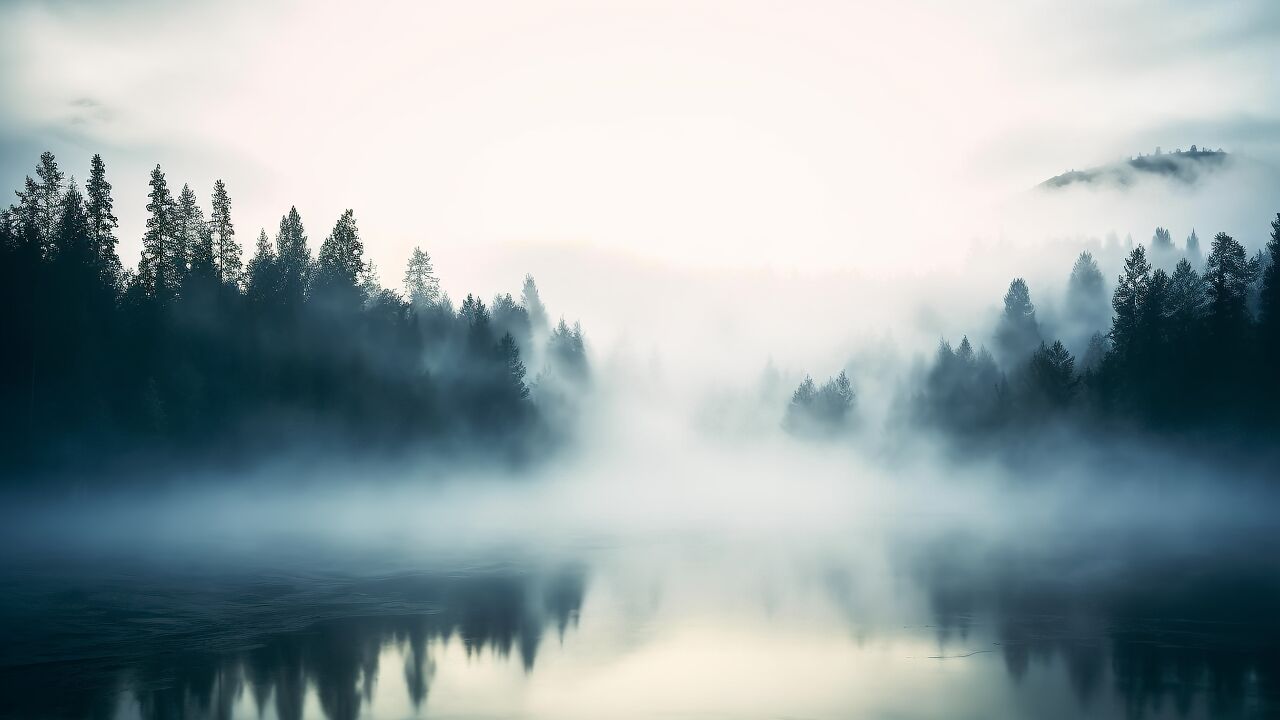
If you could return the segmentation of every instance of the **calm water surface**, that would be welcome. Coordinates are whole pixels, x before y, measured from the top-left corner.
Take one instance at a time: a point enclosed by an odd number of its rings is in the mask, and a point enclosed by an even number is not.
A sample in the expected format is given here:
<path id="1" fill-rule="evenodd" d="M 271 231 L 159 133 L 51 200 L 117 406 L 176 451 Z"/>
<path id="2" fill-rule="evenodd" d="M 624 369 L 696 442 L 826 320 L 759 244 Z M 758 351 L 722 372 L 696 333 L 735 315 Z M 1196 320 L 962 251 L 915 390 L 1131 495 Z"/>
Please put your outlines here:
<path id="1" fill-rule="evenodd" d="M 1099 538 L 1039 550 L 984 544 L 953 534 L 890 542 L 852 534 L 847 542 L 782 550 L 779 543 L 692 540 L 589 548 L 543 555 L 522 549 L 476 559 L 388 562 L 316 560 L 314 572 L 280 571 L 307 563 L 152 561 L 9 559 L 3 571 L 0 715 L 15 718 L 414 718 L 572 717 L 757 718 L 1273 717 L 1280 711 L 1280 578 L 1274 551 L 1256 537 L 1224 539 L 1211 551 L 1171 552 L 1141 538 Z"/>

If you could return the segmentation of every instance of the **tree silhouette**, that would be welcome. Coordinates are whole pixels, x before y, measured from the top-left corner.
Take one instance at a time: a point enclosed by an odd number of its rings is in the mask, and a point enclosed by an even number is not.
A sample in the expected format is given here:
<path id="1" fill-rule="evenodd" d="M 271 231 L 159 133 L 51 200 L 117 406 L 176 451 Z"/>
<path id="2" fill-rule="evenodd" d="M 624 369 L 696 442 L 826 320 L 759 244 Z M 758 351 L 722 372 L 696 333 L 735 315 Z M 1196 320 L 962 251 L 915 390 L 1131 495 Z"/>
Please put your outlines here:
<path id="1" fill-rule="evenodd" d="M 149 215 L 143 240 L 142 258 L 139 264 L 138 280 L 143 290 L 151 298 L 164 302 L 170 300 L 176 293 L 179 281 L 184 272 L 185 261 L 176 205 L 168 189 L 165 175 L 158 164 L 151 172 L 149 199 L 146 209 Z"/>
<path id="2" fill-rule="evenodd" d="M 1225 348 L 1234 348 L 1241 340 L 1249 318 L 1246 302 L 1247 293 L 1254 271 L 1250 266 L 1243 246 L 1226 233 L 1218 233 L 1213 240 L 1210 253 L 1206 261 L 1205 278 L 1207 300 L 1206 309 L 1206 318 L 1210 334 Z"/>
<path id="3" fill-rule="evenodd" d="M 281 309 L 288 314 L 297 314 L 304 300 L 312 279 L 312 266 L 311 253 L 307 245 L 307 237 L 299 214 L 295 206 L 290 208 L 287 214 L 282 217 L 276 238 L 275 271 Z"/>
<path id="4" fill-rule="evenodd" d="M 137 273 L 121 273 L 115 253 L 117 220 L 101 157 L 91 160 L 87 198 L 46 153 L 9 208 L 0 209 L 0 321 L 6 352 L 0 354 L 0 435 L 13 450 L 0 456 L 8 483 L 36 478 L 16 469 L 81 469 L 97 462 L 132 460 L 230 462 L 244 454 L 277 452 L 306 443 L 322 443 L 330 451 L 388 452 L 413 446 L 525 459 L 547 451 L 563 438 L 577 406 L 572 397 L 588 388 L 589 366 L 581 326 L 562 323 L 542 349 L 531 331 L 528 311 L 509 294 L 498 294 L 491 309 L 471 294 L 458 312 L 439 289 L 426 252 L 415 251 L 406 274 L 409 299 L 379 285 L 376 271 L 366 259 L 352 210 L 344 211 L 313 261 L 296 207 L 284 215 L 274 245 L 262 230 L 246 268 L 241 260 L 224 183 L 215 183 L 209 222 L 188 185 L 174 198 L 159 164 L 151 171 L 145 229 Z M 547 356 L 549 369 L 530 387 L 525 364 L 531 353 Z M 53 225 L 46 204 L 56 195 Z M 132 467 L 163 468 L 165 463 L 146 462 Z"/>
<path id="5" fill-rule="evenodd" d="M 440 298 L 439 280 L 434 273 L 434 268 L 430 255 L 419 247 L 415 247 L 410 256 L 406 269 L 403 282 L 406 294 L 415 309 L 424 309 L 432 306 L 439 302 Z"/>
<path id="6" fill-rule="evenodd" d="M 215 183 L 212 195 L 209 230 L 217 279 L 219 286 L 229 285 L 238 287 L 242 281 L 243 267 L 241 256 L 243 251 L 235 238 L 235 232 L 231 217 L 231 202 L 224 182 L 219 178 Z"/>
<path id="7" fill-rule="evenodd" d="M 1009 367 L 1013 366 L 1040 344 L 1041 340 L 1039 326 L 1027 283 L 1021 278 L 1015 278 L 1010 284 L 1003 300 L 1003 310 L 998 323 L 996 333 L 996 343 L 1004 363 Z"/>
<path id="8" fill-rule="evenodd" d="M 86 185 L 86 210 L 92 248 L 97 257 L 97 263 L 103 281 L 112 287 L 118 287 L 122 280 L 122 266 L 116 251 L 118 240 L 114 232 L 118 226 L 118 220 L 113 212 L 112 186 L 106 179 L 105 165 L 100 155 L 96 154 L 92 158 L 89 179 Z"/>
<path id="9" fill-rule="evenodd" d="M 358 281 L 365 268 L 363 257 L 363 245 L 360 240 L 353 211 L 348 209 L 340 217 L 332 231 L 322 244 L 318 255 L 315 273 L 315 293 L 347 309 L 352 308 L 362 300 Z"/>

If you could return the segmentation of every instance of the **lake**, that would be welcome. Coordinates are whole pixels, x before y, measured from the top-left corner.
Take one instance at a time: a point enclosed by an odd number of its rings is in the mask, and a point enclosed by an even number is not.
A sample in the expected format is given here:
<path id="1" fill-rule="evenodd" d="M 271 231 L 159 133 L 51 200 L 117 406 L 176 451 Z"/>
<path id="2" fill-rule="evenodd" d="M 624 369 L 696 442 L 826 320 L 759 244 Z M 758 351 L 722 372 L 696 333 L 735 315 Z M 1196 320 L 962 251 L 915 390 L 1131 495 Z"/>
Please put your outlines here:
<path id="1" fill-rule="evenodd" d="M 328 718 L 930 718 L 1266 718 L 1280 713 L 1280 561 L 1264 534 L 1214 527 L 1194 543 L 1168 542 L 1120 529 L 1050 542 L 997 541 L 957 526 L 886 533 L 881 525 L 805 541 L 775 533 L 693 532 L 485 550 L 416 549 L 399 558 L 385 546 L 355 553 L 313 543 L 272 556 L 65 552 L 39 557 L 28 551 L 7 554 L 1 578 L 0 715 L 15 718 Z"/>

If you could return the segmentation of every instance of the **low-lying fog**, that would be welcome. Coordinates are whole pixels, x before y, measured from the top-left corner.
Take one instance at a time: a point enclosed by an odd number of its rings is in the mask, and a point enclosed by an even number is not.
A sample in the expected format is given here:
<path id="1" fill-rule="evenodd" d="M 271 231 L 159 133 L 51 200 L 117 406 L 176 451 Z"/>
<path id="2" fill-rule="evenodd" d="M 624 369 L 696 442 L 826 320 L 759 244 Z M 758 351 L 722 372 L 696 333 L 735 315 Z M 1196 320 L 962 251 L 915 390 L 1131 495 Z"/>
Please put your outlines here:
<path id="1" fill-rule="evenodd" d="M 1077 253 L 1091 248 L 1111 283 L 1127 246 L 1100 224 L 1096 233 L 1029 244 L 975 244 L 961 265 L 878 277 L 873 269 L 835 273 L 704 272 L 612 264 L 596 276 L 538 275 L 554 307 L 583 307 L 595 380 L 567 447 L 550 459 L 516 468 L 412 454 L 390 460 L 336 457 L 306 444 L 248 468 L 165 471 L 162 479 L 109 490 L 83 471 L 53 497 L 30 493 L 7 500 L 0 535 L 7 646 L 3 690 L 21 716 L 343 718 L 425 716 L 825 716 L 852 713 L 881 717 L 1257 716 L 1275 708 L 1280 672 L 1273 604 L 1279 599 L 1273 460 L 1140 436 L 1101 438 L 1051 431 L 1017 459 L 959 451 L 945 439 L 900 422 L 893 409 L 941 337 L 987 343 L 1008 279 L 1024 275 L 1048 327 Z M 836 439 L 798 439 L 781 428 L 787 400 L 803 373 L 823 378 L 845 369 L 857 396 L 851 429 Z M 1237 230 L 1251 252 L 1261 245 L 1264 214 Z M 1203 237 L 1221 228 L 1196 224 Z"/>

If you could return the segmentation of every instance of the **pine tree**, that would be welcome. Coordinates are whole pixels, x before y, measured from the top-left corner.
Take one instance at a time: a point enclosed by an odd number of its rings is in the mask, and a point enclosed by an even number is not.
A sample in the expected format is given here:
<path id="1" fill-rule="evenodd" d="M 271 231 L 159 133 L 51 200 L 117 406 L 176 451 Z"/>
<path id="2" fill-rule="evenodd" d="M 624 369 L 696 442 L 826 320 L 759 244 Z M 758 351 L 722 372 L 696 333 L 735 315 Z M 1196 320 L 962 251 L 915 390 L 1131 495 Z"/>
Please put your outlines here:
<path id="1" fill-rule="evenodd" d="M 535 338 L 545 337 L 549 323 L 547 313 L 534 279 L 531 274 L 526 274 L 521 293 L 521 304 L 527 311 L 532 331 Z"/>
<path id="2" fill-rule="evenodd" d="M 15 235 L 16 243 L 29 258 L 39 258 L 43 253 L 40 225 L 40 189 L 38 183 L 28 175 L 24 182 L 24 190 L 15 191 L 19 202 L 11 209 L 12 221 L 15 227 Z"/>
<path id="3" fill-rule="evenodd" d="M 143 289 L 150 297 L 165 300 L 170 299 L 175 292 L 182 274 L 183 262 L 176 205 L 168 189 L 165 175 L 158 164 L 151 172 L 149 199 L 146 209 L 148 213 L 138 274 Z"/>
<path id="4" fill-rule="evenodd" d="M 1016 278 L 1011 282 L 1003 301 L 1003 310 L 996 332 L 996 341 L 1006 367 L 1012 367 L 1021 364 L 1026 358 L 1041 342 L 1038 323 L 1027 284 L 1022 278 Z"/>
<path id="5" fill-rule="evenodd" d="M 52 248 L 62 207 L 63 185 L 64 175 L 57 165 L 54 155 L 47 151 L 42 153 L 36 171 L 37 176 L 36 193 L 37 221 L 42 252 L 48 254 Z"/>
<path id="6" fill-rule="evenodd" d="M 283 306 L 291 313 L 300 307 L 306 296 L 312 277 L 311 253 L 307 245 L 307 238 L 300 216 L 294 206 L 281 220 L 276 240 L 276 278 Z"/>
<path id="7" fill-rule="evenodd" d="M 1219 232 L 1214 238 L 1206 264 L 1204 277 L 1207 297 L 1206 318 L 1211 334 L 1219 341 L 1233 344 L 1242 338 L 1242 332 L 1248 322 L 1247 295 L 1253 272 L 1242 245 L 1227 234 Z"/>
<path id="8" fill-rule="evenodd" d="M 119 286 L 123 272 L 122 265 L 117 253 L 118 240 L 115 233 L 119 221 L 113 213 L 112 185 L 106 180 L 105 167 L 100 155 L 96 154 L 92 157 L 89 179 L 86 185 L 86 212 L 89 224 L 91 247 L 97 258 L 97 265 L 103 281 L 110 287 L 115 288 Z"/>
<path id="9" fill-rule="evenodd" d="M 1162 227 L 1157 227 L 1151 242 L 1150 259 L 1155 264 L 1165 268 L 1174 256 L 1175 250 L 1170 231 Z"/>
<path id="10" fill-rule="evenodd" d="M 181 249 L 186 272 L 198 278 L 203 282 L 216 277 L 216 271 L 211 236 L 195 194 L 188 185 L 184 184 L 177 202 L 177 220 Z"/>
<path id="11" fill-rule="evenodd" d="M 1038 399 L 1045 402 L 1053 408 L 1062 408 L 1069 404 L 1073 396 L 1078 381 L 1074 371 L 1075 360 L 1060 341 L 1056 341 L 1050 346 L 1046 346 L 1043 342 L 1032 356 L 1028 366 L 1028 376 L 1032 391 Z"/>
<path id="12" fill-rule="evenodd" d="M 340 217 L 332 231 L 322 243 L 318 256 L 315 282 L 318 293 L 323 293 L 345 302 L 356 298 L 361 275 L 365 268 L 363 260 L 363 249 L 352 210 L 348 209 Z"/>
<path id="13" fill-rule="evenodd" d="M 7 208 L 0 207 L 0 252 L 5 253 L 16 252 L 19 246 L 18 239 L 17 222 L 15 218 L 14 212 L 16 208 L 11 207 Z"/>
<path id="14" fill-rule="evenodd" d="M 1085 251 L 1080 253 L 1073 266 L 1067 285 L 1066 302 L 1071 331 L 1076 340 L 1082 340 L 1090 334 L 1105 325 L 1109 320 L 1109 309 L 1105 289 L 1105 280 L 1096 262 L 1091 253 Z"/>
<path id="15" fill-rule="evenodd" d="M 589 370 L 586 357 L 585 342 L 579 322 L 569 327 L 562 317 L 547 341 L 547 357 L 558 376 L 584 384 L 589 378 Z"/>
<path id="16" fill-rule="evenodd" d="M 57 227 L 54 235 L 53 254 L 55 261 L 68 268 L 73 267 L 78 271 L 95 269 L 95 260 L 91 244 L 91 231 L 82 196 L 73 178 L 62 198 Z"/>
<path id="17" fill-rule="evenodd" d="M 256 242 L 256 250 L 247 267 L 246 294 L 253 303 L 260 307 L 264 306 L 275 298 L 279 289 L 275 254 L 264 228 L 261 229 Z"/>
<path id="18" fill-rule="evenodd" d="M 222 286 L 238 287 L 243 279 L 242 249 L 236 240 L 234 226 L 231 219 L 230 199 L 224 182 L 220 178 L 215 182 L 211 202 L 210 233 L 213 257 L 218 283 Z"/>
<path id="19" fill-rule="evenodd" d="M 419 247 L 414 247 L 406 267 L 404 278 L 404 286 L 406 295 L 415 309 L 421 310 L 435 305 L 440 299 L 439 279 L 435 276 L 432 261 L 430 255 Z"/>
<path id="20" fill-rule="evenodd" d="M 1260 329 L 1264 344 L 1273 356 L 1280 348 L 1280 212 L 1271 223 L 1271 233 L 1266 247 L 1270 260 L 1263 274 L 1261 291 L 1259 301 L 1259 313 Z"/>
<path id="21" fill-rule="evenodd" d="M 810 375 L 806 374 L 804 378 L 792 395 L 784 420 L 784 427 L 793 432 L 799 431 L 804 429 L 805 420 L 817 398 L 817 389 L 814 381 Z"/>
<path id="22" fill-rule="evenodd" d="M 1138 336 L 1146 359 L 1155 362 L 1164 362 L 1158 354 L 1168 339 L 1169 330 L 1168 326 L 1170 282 L 1170 276 L 1161 268 L 1153 271 L 1148 287 L 1141 304 Z"/>
<path id="23" fill-rule="evenodd" d="M 854 392 L 850 381 L 845 371 L 841 370 L 839 374 L 826 382 L 818 392 L 814 418 L 820 425 L 822 430 L 827 431 L 838 430 L 846 424 L 854 401 Z"/>
<path id="24" fill-rule="evenodd" d="M 1188 259 L 1183 258 L 1178 263 L 1169 279 L 1167 293 L 1167 314 L 1172 322 L 1174 331 L 1181 334 L 1190 330 L 1202 315 L 1205 300 L 1202 280 Z"/>
<path id="25" fill-rule="evenodd" d="M 1139 332 L 1142 310 L 1151 282 L 1151 267 L 1146 258 L 1146 251 L 1140 246 L 1135 246 L 1128 256 L 1113 295 L 1112 306 L 1114 313 L 1110 335 L 1113 349 L 1121 359 L 1127 359 L 1135 346 L 1141 344 L 1136 339 Z"/>
<path id="26" fill-rule="evenodd" d="M 1198 236 L 1193 228 L 1186 241 L 1185 258 L 1189 260 L 1193 269 L 1197 270 L 1203 266 L 1204 259 Z"/>

